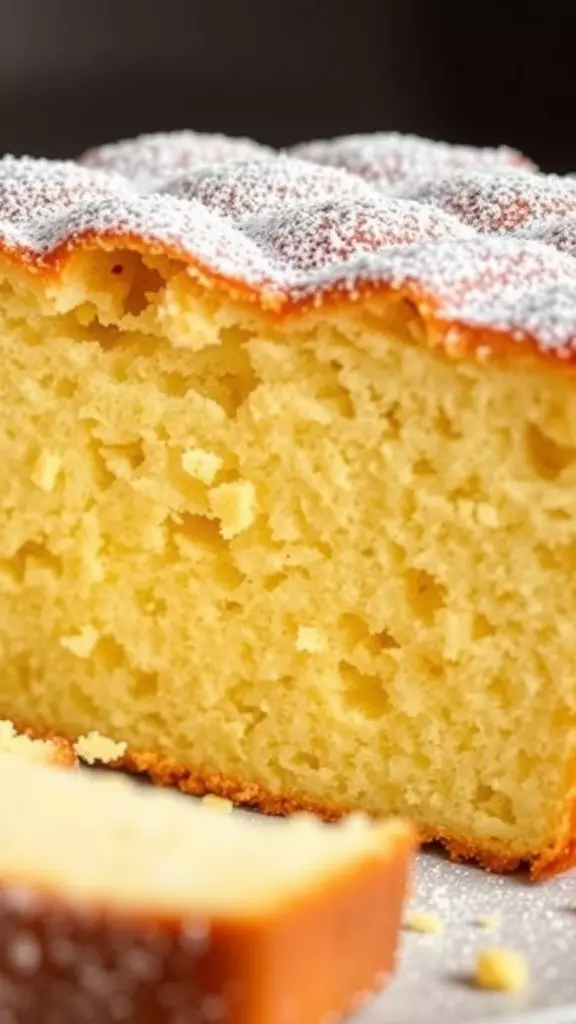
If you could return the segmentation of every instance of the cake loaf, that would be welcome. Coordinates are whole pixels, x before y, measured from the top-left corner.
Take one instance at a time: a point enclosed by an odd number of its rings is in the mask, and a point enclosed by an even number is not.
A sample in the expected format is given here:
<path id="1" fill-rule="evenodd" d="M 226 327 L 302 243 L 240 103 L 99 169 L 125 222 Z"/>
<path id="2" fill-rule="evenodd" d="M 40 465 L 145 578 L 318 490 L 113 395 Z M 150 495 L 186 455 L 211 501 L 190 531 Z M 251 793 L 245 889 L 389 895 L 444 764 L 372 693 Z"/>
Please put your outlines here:
<path id="1" fill-rule="evenodd" d="M 399 821 L 380 825 L 355 817 L 333 827 L 308 818 L 264 824 L 207 810 L 179 794 L 143 787 L 120 777 L 66 771 L 10 757 L 0 757 L 0 942 L 1 1014 L 11 1024 L 157 1024 L 323 1024 L 338 1021 L 362 1004 L 384 983 L 393 968 L 406 877 L 414 841 L 413 831 Z"/>
<path id="2" fill-rule="evenodd" d="M 280 154 L 254 142 L 182 133 L 137 139 L 92 150 L 76 163 L 5 157 L 0 163 L 0 459 L 0 714 L 35 732 L 75 739 L 94 730 L 125 747 L 124 765 L 194 793 L 213 792 L 276 814 L 306 808 L 330 819 L 355 809 L 412 818 L 422 834 L 497 871 L 528 861 L 536 878 L 563 869 L 575 860 L 576 655 L 574 554 L 576 550 L 576 179 L 541 174 L 528 159 L 508 148 L 481 150 L 386 134 L 307 143 Z"/>

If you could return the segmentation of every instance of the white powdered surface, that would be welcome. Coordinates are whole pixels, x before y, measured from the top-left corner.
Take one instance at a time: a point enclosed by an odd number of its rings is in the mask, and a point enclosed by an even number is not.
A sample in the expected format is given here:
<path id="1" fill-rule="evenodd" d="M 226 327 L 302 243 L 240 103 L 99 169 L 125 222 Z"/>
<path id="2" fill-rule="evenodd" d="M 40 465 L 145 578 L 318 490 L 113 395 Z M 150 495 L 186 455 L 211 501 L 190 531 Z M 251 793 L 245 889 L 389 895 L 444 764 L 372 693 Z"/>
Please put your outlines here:
<path id="1" fill-rule="evenodd" d="M 526 344 L 563 360 L 576 356 L 576 179 L 538 173 L 528 159 L 508 148 L 478 149 L 387 133 L 308 143 L 281 154 L 250 140 L 183 132 L 147 136 L 90 150 L 78 163 L 6 157 L 0 161 L 0 244 L 37 269 L 61 262 L 73 248 L 119 243 L 179 257 L 196 270 L 281 312 L 303 302 L 321 306 L 326 297 L 335 293 L 354 304 L 366 290 L 391 289 L 414 303 L 424 318 L 444 328 L 457 350 L 462 338 L 474 338 L 479 358 L 488 358 L 504 341 Z"/>

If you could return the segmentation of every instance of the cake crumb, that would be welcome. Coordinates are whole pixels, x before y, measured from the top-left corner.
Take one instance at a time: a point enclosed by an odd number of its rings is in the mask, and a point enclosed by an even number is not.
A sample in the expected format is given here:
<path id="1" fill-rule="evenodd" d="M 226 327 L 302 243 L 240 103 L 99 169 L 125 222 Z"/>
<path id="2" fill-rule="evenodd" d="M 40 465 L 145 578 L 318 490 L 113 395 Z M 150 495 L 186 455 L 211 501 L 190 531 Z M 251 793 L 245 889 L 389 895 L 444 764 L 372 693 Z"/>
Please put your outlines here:
<path id="1" fill-rule="evenodd" d="M 226 798 L 213 794 L 206 794 L 202 799 L 202 805 L 219 813 L 225 814 L 229 814 L 234 810 L 234 805 L 232 801 Z"/>
<path id="2" fill-rule="evenodd" d="M 421 933 L 434 934 L 441 934 L 444 930 L 444 923 L 440 916 L 433 912 L 417 912 L 408 917 L 406 922 L 406 926 L 409 930 Z"/>
<path id="3" fill-rule="evenodd" d="M 502 947 L 500 948 L 490 948 L 479 951 L 476 962 L 475 982 L 477 986 L 486 989 L 509 992 L 515 992 L 525 987 L 528 982 L 528 966 L 524 957 L 519 953 L 511 949 Z"/>
<path id="4" fill-rule="evenodd" d="M 486 502 L 479 502 L 476 506 L 476 515 L 477 519 L 480 524 L 489 528 L 496 528 L 499 524 L 498 510 L 488 503 Z"/>
<path id="5" fill-rule="evenodd" d="M 499 925 L 499 919 L 494 915 L 484 914 L 478 916 L 475 920 L 475 924 L 480 928 L 487 930 L 495 930 Z"/>
<path id="6" fill-rule="evenodd" d="M 88 658 L 92 653 L 99 639 L 99 633 L 92 625 L 86 625 L 78 634 L 60 637 L 60 645 L 80 658 Z"/>
<path id="7" fill-rule="evenodd" d="M 0 720 L 0 757 L 10 756 L 46 765 L 64 767 L 75 767 L 77 763 L 75 754 L 70 745 L 62 739 L 35 739 L 23 733 L 19 733 L 12 722 L 8 720 Z"/>
<path id="8" fill-rule="evenodd" d="M 189 475 L 207 485 L 211 484 L 222 465 L 222 460 L 218 455 L 200 448 L 191 448 L 183 453 L 181 457 L 181 464 L 184 471 Z"/>
<path id="9" fill-rule="evenodd" d="M 33 468 L 31 475 L 32 482 L 42 490 L 47 493 L 53 491 L 57 477 L 61 467 L 61 460 L 59 456 L 54 453 L 44 450 L 37 460 Z"/>
<path id="10" fill-rule="evenodd" d="M 254 484 L 246 480 L 223 483 L 211 489 L 209 496 L 212 513 L 220 520 L 220 529 L 222 536 L 225 540 L 231 539 L 250 527 L 256 519 L 256 505 Z"/>
<path id="11" fill-rule="evenodd" d="M 109 764 L 118 761 L 125 754 L 127 747 L 126 742 L 117 742 L 100 734 L 96 731 L 91 731 L 86 735 L 79 737 L 75 745 L 75 750 L 78 756 L 88 764 L 92 765 L 96 763 Z"/>
<path id="12" fill-rule="evenodd" d="M 296 642 L 297 651 L 309 653 L 319 653 L 326 649 L 326 637 L 323 631 L 315 627 L 303 626 L 298 627 Z"/>

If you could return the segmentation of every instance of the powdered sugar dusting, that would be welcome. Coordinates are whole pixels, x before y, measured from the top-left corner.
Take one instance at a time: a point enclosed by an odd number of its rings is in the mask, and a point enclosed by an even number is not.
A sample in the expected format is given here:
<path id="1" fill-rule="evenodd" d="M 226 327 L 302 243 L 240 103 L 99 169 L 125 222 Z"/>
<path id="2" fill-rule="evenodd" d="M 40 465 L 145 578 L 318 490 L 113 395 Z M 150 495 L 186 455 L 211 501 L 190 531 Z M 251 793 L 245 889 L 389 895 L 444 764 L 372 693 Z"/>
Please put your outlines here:
<path id="1" fill-rule="evenodd" d="M 482 233 L 506 233 L 528 228 L 540 222 L 543 218 L 554 217 L 576 212 L 576 180 L 561 176 L 534 174 L 512 174 L 504 175 L 491 173 L 472 172 L 449 177 L 420 188 L 414 192 L 414 197 L 425 203 L 430 203 L 453 214 Z"/>
<path id="2" fill-rule="evenodd" d="M 567 216 L 538 222 L 526 231 L 526 236 L 546 242 L 555 247 L 576 257 L 576 213 Z M 576 176 L 572 179 L 576 184 Z"/>
<path id="3" fill-rule="evenodd" d="M 79 160 L 87 166 L 116 172 L 129 179 L 140 191 L 151 191 L 197 167 L 237 160 L 257 159 L 273 153 L 272 149 L 247 138 L 233 138 L 220 134 L 204 134 L 186 130 L 176 132 L 149 134 L 88 150 Z"/>
<path id="4" fill-rule="evenodd" d="M 411 299 L 423 315 L 443 324 L 445 343 L 475 331 L 485 356 L 492 332 L 505 332 L 508 339 L 534 341 L 541 349 L 566 359 L 576 348 L 576 179 L 538 174 L 527 159 L 509 149 L 479 150 L 395 135 L 355 136 L 295 148 L 305 159 L 274 152 L 252 141 L 183 132 L 141 138 L 90 151 L 83 164 L 6 157 L 0 161 L 0 242 L 40 268 L 76 248 L 131 244 L 180 258 L 209 283 L 215 277 L 232 289 L 242 286 L 255 302 L 289 312 L 297 302 L 321 304 L 334 291 L 354 302 L 363 288 L 390 288 Z"/>
<path id="5" fill-rule="evenodd" d="M 291 151 L 294 155 L 325 165 L 345 168 L 384 190 L 404 193 L 424 182 L 466 169 L 490 170 L 502 173 L 522 167 L 527 171 L 535 170 L 534 164 L 518 152 L 508 147 L 488 148 L 482 149 L 470 146 L 457 146 L 409 135 L 390 132 L 365 135 L 357 134 L 334 139 L 313 141 L 295 146 Z"/>
<path id="6" fill-rule="evenodd" d="M 576 336 L 576 265 L 574 260 L 537 242 L 527 242 L 521 246 L 513 239 L 485 238 L 464 242 L 453 242 L 419 248 L 417 252 L 410 254 L 406 250 L 391 257 L 390 276 L 398 286 L 414 281 L 437 301 L 443 319 L 510 332 L 518 331 L 537 336 L 543 348 L 553 348 Z"/>
<path id="7" fill-rule="evenodd" d="M 516 341 L 531 337 L 536 338 L 542 350 L 559 352 L 576 342 L 576 260 L 539 242 L 527 241 L 520 244 L 516 239 L 475 237 L 467 240 L 453 240 L 390 249 L 375 256 L 367 253 L 356 257 L 351 272 L 349 267 L 339 266 L 340 273 L 325 269 L 312 274 L 306 285 L 313 294 L 327 287 L 349 289 L 353 280 L 384 282 L 417 302 L 424 315 L 431 312 L 451 330 L 452 338 L 458 340 L 460 328 L 482 328 L 493 331 L 518 332 Z"/>
<path id="8" fill-rule="evenodd" d="M 295 205 L 281 212 L 249 221 L 245 226 L 246 232 L 270 252 L 274 259 L 299 275 L 332 270 L 366 253 L 381 253 L 392 247 L 451 238 L 466 237 L 475 234 L 452 217 L 423 204 L 376 196 L 363 200 L 332 200 L 307 206 Z"/>
<path id="9" fill-rule="evenodd" d="M 20 158 L 5 156 L 0 161 L 0 222 L 4 225 L 30 225 L 33 221 L 49 219 L 84 202 L 93 202 L 97 196 L 130 195 L 131 188 L 119 175 L 85 169 L 72 162 L 54 161 L 26 157 Z"/>
<path id="10" fill-rule="evenodd" d="M 319 167 L 307 162 L 283 156 L 276 156 L 268 159 L 207 167 L 168 185 L 166 191 L 181 198 L 196 199 L 209 208 L 238 220 L 245 217 L 269 211 L 274 207 L 286 204 L 306 204 L 329 198 L 334 201 L 354 199 L 374 199 L 373 190 L 357 177 L 343 170 Z"/>
<path id="11" fill-rule="evenodd" d="M 80 206 L 66 216 L 46 225 L 46 234 L 37 234 L 34 239 L 35 247 L 45 250 L 95 236 L 109 238 L 130 236 L 143 239 L 153 251 L 161 253 L 168 249 L 191 259 L 204 270 L 232 279 L 236 279 L 257 286 L 269 281 L 273 283 L 273 271 L 266 256 L 247 234 L 242 233 L 229 221 L 194 201 L 186 202 L 172 197 L 154 194 L 143 199 L 135 196 L 128 199 L 113 198 L 89 205 Z"/>
<path id="12" fill-rule="evenodd" d="M 180 1024 L 192 1018 L 203 1024 L 223 1018 L 225 1007 L 225 988 L 230 979 L 223 970 L 222 991 L 214 992 L 215 979 L 205 976 L 203 959 L 210 948 L 211 928 L 203 928 L 200 942 L 193 942 L 187 923 L 146 919 L 130 921 L 119 915 L 114 918 L 79 904 L 52 901 L 35 895 L 36 911 L 23 917 L 11 906 L 9 889 L 0 889 L 0 1019 L 19 1021 L 80 1021 L 92 1024 L 108 1021 L 128 1022 L 141 1019 L 160 1019 L 167 1024 Z M 205 1001 L 208 1005 L 207 1013 L 198 1011 Z"/>

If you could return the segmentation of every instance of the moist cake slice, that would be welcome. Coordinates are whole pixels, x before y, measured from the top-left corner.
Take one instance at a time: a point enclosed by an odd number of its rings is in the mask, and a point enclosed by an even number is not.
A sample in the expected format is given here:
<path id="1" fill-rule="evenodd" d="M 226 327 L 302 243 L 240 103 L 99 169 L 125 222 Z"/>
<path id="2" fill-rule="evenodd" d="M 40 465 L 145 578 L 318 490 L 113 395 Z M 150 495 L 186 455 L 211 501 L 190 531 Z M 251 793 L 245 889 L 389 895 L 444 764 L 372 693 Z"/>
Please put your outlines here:
<path id="1" fill-rule="evenodd" d="M 181 795 L 139 786 L 130 780 L 50 769 L 8 757 L 0 759 L 0 946 L 1 1006 L 12 1024 L 112 1022 L 183 1024 L 316 1024 L 339 1019 L 361 1005 L 385 981 L 393 967 L 408 866 L 414 843 L 413 831 L 399 821 L 378 825 L 355 816 L 333 827 L 308 818 L 256 824 L 241 816 L 214 814 Z"/>
<path id="2" fill-rule="evenodd" d="M 540 174 L 528 159 L 508 149 L 477 150 L 386 134 L 324 141 L 279 154 L 244 140 L 213 139 L 186 132 L 106 146 L 74 164 L 6 157 L 0 164 L 0 344 L 2 364 L 0 523 L 0 714 L 36 731 L 75 739 L 93 731 L 126 746 L 124 764 L 197 794 L 209 791 L 272 813 L 308 808 L 330 818 L 354 809 L 410 816 L 425 836 L 499 871 L 529 861 L 535 878 L 562 869 L 575 860 L 574 790 L 576 778 L 576 573 L 576 180 Z"/>

